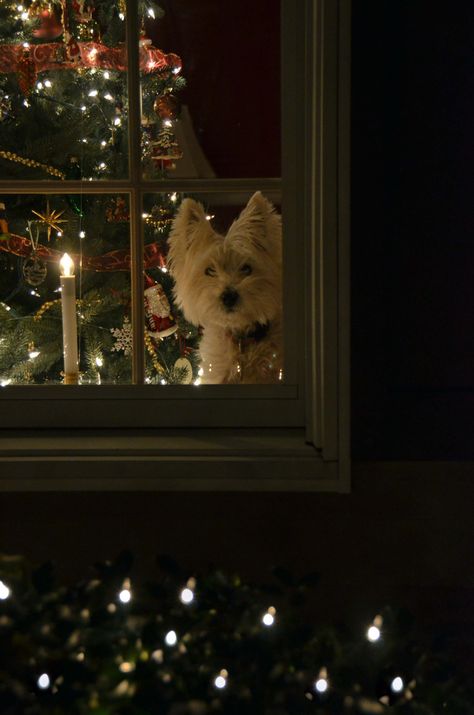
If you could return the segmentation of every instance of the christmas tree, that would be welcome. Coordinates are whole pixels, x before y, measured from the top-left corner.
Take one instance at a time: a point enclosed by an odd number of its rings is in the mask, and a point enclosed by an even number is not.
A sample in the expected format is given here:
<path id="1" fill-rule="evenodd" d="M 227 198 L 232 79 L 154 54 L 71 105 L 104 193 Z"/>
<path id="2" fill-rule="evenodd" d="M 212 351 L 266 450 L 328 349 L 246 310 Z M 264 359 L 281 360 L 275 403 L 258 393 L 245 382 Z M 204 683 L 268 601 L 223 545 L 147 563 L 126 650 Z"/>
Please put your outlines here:
<path id="1" fill-rule="evenodd" d="M 0 197 L 0 384 L 42 384 L 63 382 L 63 311 L 58 264 L 64 252 L 73 258 L 80 384 L 126 383 L 132 380 L 130 244 L 130 222 L 128 196 L 117 193 L 61 193 L 63 180 L 89 181 L 127 179 L 129 170 L 126 31 L 126 0 L 25 0 L 22 4 L 8 0 L 0 5 L 1 42 L 0 47 L 0 168 L 3 180 L 57 180 L 58 193 L 39 194 L 38 190 Z M 197 330 L 184 321 L 173 305 L 172 282 L 166 267 L 167 237 L 181 196 L 175 193 L 148 193 L 143 208 L 146 329 L 145 333 L 146 383 L 186 383 L 197 380 Z M 179 91 L 185 85 L 179 56 L 156 49 L 149 38 L 163 13 L 156 4 L 138 2 L 142 30 L 139 40 L 142 118 L 141 162 L 144 179 L 169 177 L 182 154 L 172 130 L 179 115 Z"/>

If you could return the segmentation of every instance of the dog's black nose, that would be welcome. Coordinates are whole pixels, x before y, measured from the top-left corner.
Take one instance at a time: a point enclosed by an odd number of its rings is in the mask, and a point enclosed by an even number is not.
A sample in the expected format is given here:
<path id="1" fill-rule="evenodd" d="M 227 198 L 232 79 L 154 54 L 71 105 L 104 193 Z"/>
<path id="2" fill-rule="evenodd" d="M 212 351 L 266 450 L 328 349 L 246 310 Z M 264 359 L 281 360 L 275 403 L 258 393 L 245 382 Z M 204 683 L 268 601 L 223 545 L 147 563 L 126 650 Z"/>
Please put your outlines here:
<path id="1" fill-rule="evenodd" d="M 221 300 L 223 304 L 228 311 L 232 310 L 239 300 L 239 293 L 235 289 L 231 288 L 226 288 L 221 295 Z"/>

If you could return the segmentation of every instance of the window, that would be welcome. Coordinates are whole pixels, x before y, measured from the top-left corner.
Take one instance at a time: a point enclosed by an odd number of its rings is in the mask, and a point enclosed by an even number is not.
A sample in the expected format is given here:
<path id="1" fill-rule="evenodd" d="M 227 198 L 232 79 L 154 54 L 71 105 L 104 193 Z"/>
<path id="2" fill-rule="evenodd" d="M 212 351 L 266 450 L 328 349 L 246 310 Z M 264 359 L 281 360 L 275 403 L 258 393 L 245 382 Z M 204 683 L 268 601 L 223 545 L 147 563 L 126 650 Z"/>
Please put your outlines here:
<path id="1" fill-rule="evenodd" d="M 82 153 L 71 152 L 65 178 L 51 177 L 53 167 L 8 149 L 3 159 L 17 174 L 0 180 L 0 194 L 6 203 L 13 196 L 18 216 L 41 216 L 25 221 L 23 236 L 6 226 L 2 255 L 7 296 L 2 295 L 4 327 L 15 285 L 10 256 L 22 256 L 23 322 L 6 336 L 23 350 L 3 378 L 1 459 L 15 467 L 2 479 L 3 488 L 101 488 L 346 489 L 348 440 L 348 270 L 347 227 L 348 193 L 348 3 L 306 2 L 298 8 L 286 0 L 241 3 L 239 19 L 252 8 L 254 35 L 245 32 L 220 46 L 220 57 L 259 48 L 260 55 L 230 67 L 234 72 L 251 67 L 249 82 L 262 86 L 248 107 L 231 92 L 216 99 L 212 82 L 221 67 L 212 67 L 214 42 L 204 43 L 201 57 L 185 44 L 197 30 L 191 1 L 145 3 L 143 22 L 136 3 L 112 0 L 108 3 L 57 3 L 38 14 L 37 3 L 26 4 L 11 32 L 21 30 L 22 12 L 35 14 L 35 31 L 57 60 L 59 48 L 72 63 L 78 52 L 82 60 L 61 75 L 78 75 L 60 113 L 54 151 L 59 152 L 67 130 Z M 171 301 L 167 301 L 168 279 L 158 232 L 172 221 L 177 204 L 185 197 L 200 203 L 217 224 L 227 225 L 259 190 L 281 211 L 283 224 L 283 372 L 272 381 L 198 385 L 197 330 L 184 331 Z M 59 260 L 59 251 L 43 236 L 52 231 L 57 245 L 67 215 L 71 255 L 79 272 L 73 298 L 81 355 L 79 384 L 64 384 L 50 377 L 67 341 L 67 275 L 56 281 L 62 292 L 45 297 L 38 287 Z M 54 72 L 35 74 L 34 49 L 17 46 L 15 74 L 25 93 L 24 110 L 45 111 Z M 178 40 L 189 55 L 189 67 L 201 77 L 201 89 L 177 115 L 182 61 L 169 45 Z M 239 32 L 217 0 L 201 7 L 201 26 Z M 228 132 L 228 151 L 222 151 L 205 115 L 206 96 L 222 118 L 221 139 Z M 253 124 L 246 119 L 247 154 L 243 150 L 237 106 L 246 115 L 256 112 Z M 22 335 L 30 324 L 44 339 L 49 352 Z M 275 63 L 275 31 L 281 29 L 281 62 Z M 3 116 L 12 112 L 11 98 L 2 92 Z M 281 84 L 281 122 L 274 105 Z M 252 268 L 247 260 L 237 267 L 245 277 Z M 60 320 L 65 326 L 62 346 L 57 339 Z M 272 57 L 267 74 L 259 75 L 268 55 Z M 203 67 L 209 70 L 209 87 L 202 81 Z M 5 64 L 9 52 L 7 40 L 1 49 Z M 211 282 L 215 265 L 204 267 Z M 259 93 L 264 109 L 254 106 Z M 87 121 L 96 112 L 101 121 Z M 151 127 L 151 112 L 158 118 Z"/>

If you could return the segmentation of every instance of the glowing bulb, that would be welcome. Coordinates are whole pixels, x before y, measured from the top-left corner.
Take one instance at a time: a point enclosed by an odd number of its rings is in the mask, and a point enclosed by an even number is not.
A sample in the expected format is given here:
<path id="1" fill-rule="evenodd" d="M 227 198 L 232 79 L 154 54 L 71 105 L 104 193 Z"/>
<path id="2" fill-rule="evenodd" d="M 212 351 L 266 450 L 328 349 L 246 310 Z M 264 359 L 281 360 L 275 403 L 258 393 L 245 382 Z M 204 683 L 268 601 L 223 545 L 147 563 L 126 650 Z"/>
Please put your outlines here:
<path id="1" fill-rule="evenodd" d="M 62 276 L 74 276 L 74 262 L 66 252 L 61 259 L 59 263 Z"/>
<path id="2" fill-rule="evenodd" d="M 113 122 L 115 126 L 119 126 L 121 125 L 121 121 L 120 117 L 115 117 Z"/>
<path id="3" fill-rule="evenodd" d="M 103 359 L 101 357 L 97 357 L 95 360 L 97 367 L 102 367 L 103 365 Z"/>
<path id="4" fill-rule="evenodd" d="M 367 631 L 367 639 L 371 642 L 375 642 L 379 640 L 381 636 L 381 632 L 379 628 L 377 626 L 373 625 L 373 626 L 369 627 Z"/>
<path id="5" fill-rule="evenodd" d="M 104 71 L 103 75 L 105 79 L 109 79 L 110 77 L 110 73 L 108 71 Z"/>
<path id="6" fill-rule="evenodd" d="M 32 360 L 36 359 L 39 356 L 40 352 L 41 351 L 33 350 L 29 352 L 29 358 Z"/>
<path id="7" fill-rule="evenodd" d="M 30 45 L 28 42 L 24 42 L 23 45 L 24 48 L 27 49 L 31 46 Z"/>
<path id="8" fill-rule="evenodd" d="M 390 686 L 392 691 L 396 693 L 400 693 L 404 688 L 404 683 L 403 679 L 399 676 L 396 676 L 392 681 Z"/>
<path id="9" fill-rule="evenodd" d="M 101 169 L 105 169 L 106 168 L 106 164 L 103 162 L 102 161 L 99 165 L 100 170 Z"/>
<path id="10" fill-rule="evenodd" d="M 166 644 L 170 646 L 174 646 L 177 642 L 178 639 L 175 631 L 171 630 L 166 634 L 165 639 Z"/>
<path id="11" fill-rule="evenodd" d="M 24 11 L 26 12 L 22 12 L 21 17 L 22 20 L 24 21 L 28 20 L 28 16 L 29 18 L 28 12 Z"/>
<path id="12" fill-rule="evenodd" d="M 18 4 L 17 8 L 18 12 L 22 12 L 24 8 L 23 9 L 23 5 L 20 4 L 19 6 Z"/>
<path id="13" fill-rule="evenodd" d="M 170 197 L 170 199 L 172 202 L 176 202 L 177 200 L 177 193 L 175 192 L 173 192 Z"/>
<path id="14" fill-rule="evenodd" d="M 171 127 L 172 125 L 172 121 L 168 119 L 167 118 L 164 122 L 164 125 L 167 127 Z"/>
<path id="15" fill-rule="evenodd" d="M 104 147 L 106 146 L 107 142 L 104 140 L 101 141 L 101 146 Z"/>
<path id="16" fill-rule="evenodd" d="M 180 600 L 185 604 L 190 604 L 194 599 L 194 594 L 192 590 L 188 588 L 185 588 L 181 591 L 180 596 Z"/>
<path id="17" fill-rule="evenodd" d="M 106 93 L 105 95 L 104 93 L 104 98 L 108 100 L 109 101 L 113 101 L 114 98 L 113 97 L 110 93 Z"/>
<path id="18" fill-rule="evenodd" d="M 98 91 L 97 89 L 93 89 L 89 91 L 88 96 L 91 97 L 96 97 L 98 95 Z"/>
<path id="19" fill-rule="evenodd" d="M 3 581 L 0 580 L 0 600 L 6 600 L 10 595 L 10 590 Z M 11 380 L 7 380 L 9 381 L 5 381 L 1 382 L 2 386 L 5 386 L 11 382 Z"/>
<path id="20" fill-rule="evenodd" d="M 196 387 L 197 386 L 201 385 L 201 378 L 198 377 L 193 383 Z"/>
<path id="21" fill-rule="evenodd" d="M 156 19 L 156 17 L 153 8 L 149 7 L 147 11 L 148 16 L 152 18 L 152 19 Z"/>
<path id="22" fill-rule="evenodd" d="M 5 387 L 11 384 L 12 380 L 10 379 L 5 379 L 1 381 L 0 385 L 1 387 Z"/>
<path id="23" fill-rule="evenodd" d="M 29 107 L 30 105 L 27 99 L 25 99 L 23 100 L 23 104 L 25 107 Z"/>
<path id="24" fill-rule="evenodd" d="M 131 591 L 128 589 L 123 589 L 119 594 L 118 596 L 119 600 L 123 603 L 129 603 L 131 600 Z"/>
<path id="25" fill-rule="evenodd" d="M 52 84 L 50 80 L 48 79 L 47 78 L 44 82 L 44 84 L 47 88 L 51 88 L 52 86 Z"/>
<path id="26" fill-rule="evenodd" d="M 85 112 L 87 109 L 88 108 L 84 105 L 82 105 L 80 109 L 81 109 L 82 112 Z"/>
<path id="27" fill-rule="evenodd" d="M 320 693 L 324 693 L 327 691 L 328 687 L 328 681 L 324 678 L 320 678 L 316 681 L 315 685 L 315 689 Z"/>
<path id="28" fill-rule="evenodd" d="M 217 677 L 215 678 L 214 683 L 215 687 L 219 689 L 222 689 L 226 687 L 227 683 L 228 674 L 227 670 L 223 669 L 222 669 Z"/>
<path id="29" fill-rule="evenodd" d="M 45 689 L 49 688 L 50 684 L 50 679 L 47 673 L 42 673 L 44 674 L 40 675 L 37 681 L 37 684 L 40 689 Z"/>
<path id="30" fill-rule="evenodd" d="M 43 83 L 39 81 L 38 83 L 37 81 L 37 88 L 41 90 L 42 88 L 43 90 Z"/>
<path id="31" fill-rule="evenodd" d="M 57 237 L 59 238 L 63 237 L 61 236 L 63 235 L 61 231 L 58 231 L 57 233 Z"/>
<path id="32" fill-rule="evenodd" d="M 119 13 L 119 19 L 122 21 L 126 20 L 125 19 L 125 14 L 123 13 Z"/>
<path id="33" fill-rule="evenodd" d="M 273 607 L 269 607 L 269 608 L 262 618 L 262 623 L 266 626 L 268 627 L 273 625 L 275 621 L 275 619 L 276 609 Z"/>
<path id="34" fill-rule="evenodd" d="M 81 230 L 79 233 L 79 237 L 82 239 L 84 239 L 86 235 L 85 231 Z"/>

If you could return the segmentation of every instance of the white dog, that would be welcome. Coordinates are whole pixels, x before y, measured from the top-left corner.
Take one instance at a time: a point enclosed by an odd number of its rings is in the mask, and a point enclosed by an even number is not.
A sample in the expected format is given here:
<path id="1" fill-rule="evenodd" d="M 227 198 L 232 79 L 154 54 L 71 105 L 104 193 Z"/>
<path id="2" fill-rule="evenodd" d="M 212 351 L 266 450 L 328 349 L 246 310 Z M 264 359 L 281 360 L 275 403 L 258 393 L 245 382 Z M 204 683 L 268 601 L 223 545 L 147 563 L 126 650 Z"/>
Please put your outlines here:
<path id="1" fill-rule="evenodd" d="M 246 207 L 231 226 L 226 236 L 219 235 L 213 230 L 201 204 L 191 199 L 184 199 L 173 223 L 169 239 L 169 260 L 170 272 L 175 281 L 174 292 L 177 304 L 190 322 L 203 328 L 200 350 L 203 383 L 271 383 L 282 379 L 282 312 L 281 289 L 282 276 L 281 245 L 281 218 L 261 193 L 257 192 L 250 199 Z"/>

